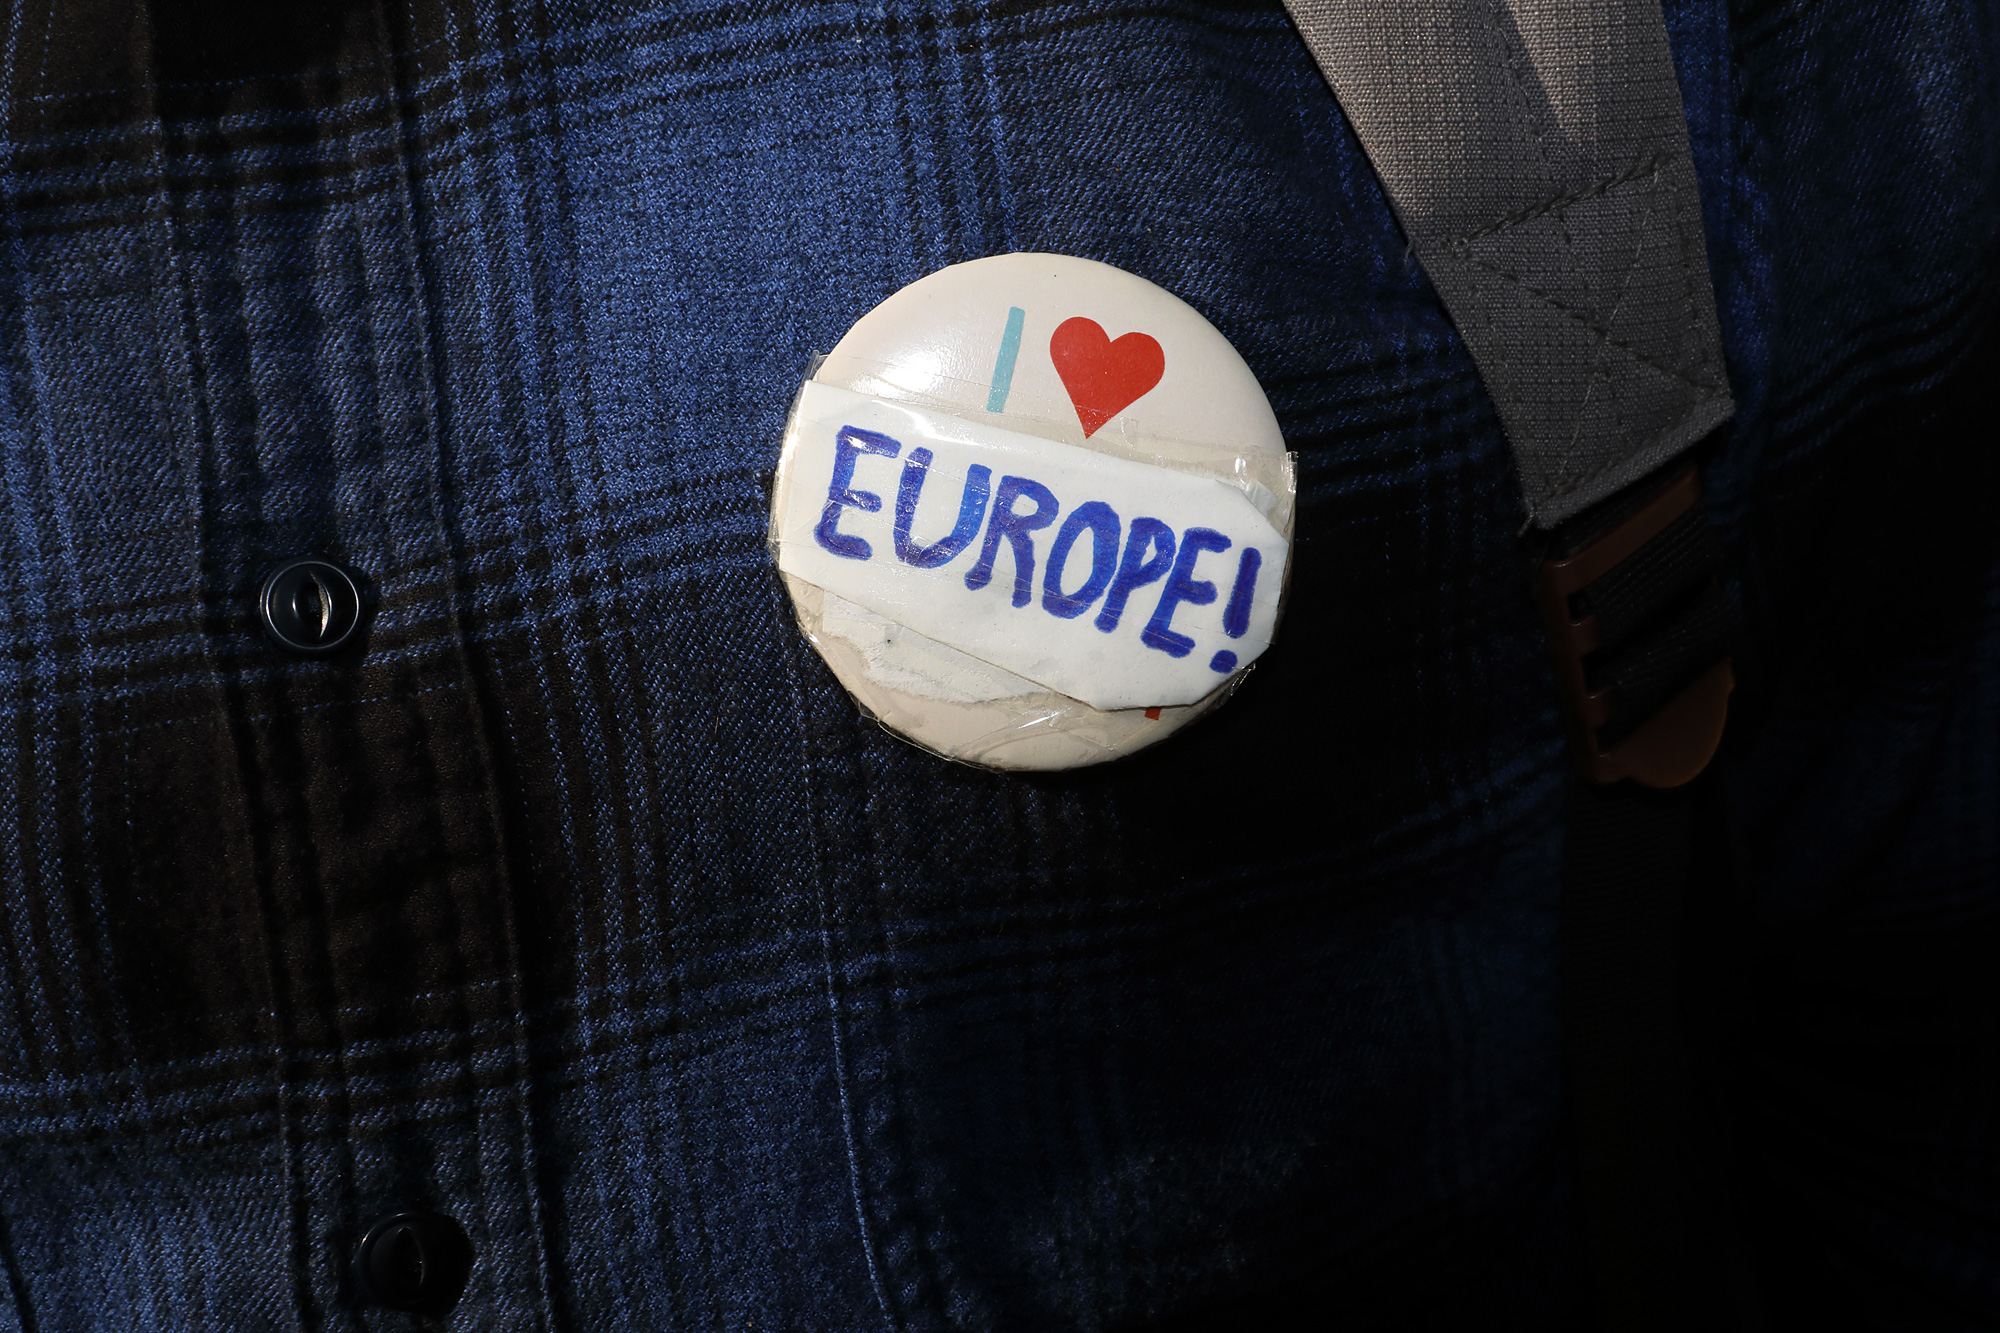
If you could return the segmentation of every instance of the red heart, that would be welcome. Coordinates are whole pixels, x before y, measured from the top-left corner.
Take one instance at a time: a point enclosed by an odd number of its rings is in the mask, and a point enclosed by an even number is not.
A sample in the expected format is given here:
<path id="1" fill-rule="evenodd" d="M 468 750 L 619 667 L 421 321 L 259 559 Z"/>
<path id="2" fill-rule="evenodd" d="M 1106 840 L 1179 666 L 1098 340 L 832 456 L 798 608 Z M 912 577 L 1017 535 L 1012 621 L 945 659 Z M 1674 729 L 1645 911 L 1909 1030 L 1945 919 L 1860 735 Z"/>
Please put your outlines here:
<path id="1" fill-rule="evenodd" d="M 1109 419 L 1155 387 L 1164 373 L 1164 354 L 1160 344 L 1148 334 L 1130 331 L 1113 342 L 1095 320 L 1076 316 L 1060 324 L 1050 340 L 1050 355 L 1088 438 Z"/>

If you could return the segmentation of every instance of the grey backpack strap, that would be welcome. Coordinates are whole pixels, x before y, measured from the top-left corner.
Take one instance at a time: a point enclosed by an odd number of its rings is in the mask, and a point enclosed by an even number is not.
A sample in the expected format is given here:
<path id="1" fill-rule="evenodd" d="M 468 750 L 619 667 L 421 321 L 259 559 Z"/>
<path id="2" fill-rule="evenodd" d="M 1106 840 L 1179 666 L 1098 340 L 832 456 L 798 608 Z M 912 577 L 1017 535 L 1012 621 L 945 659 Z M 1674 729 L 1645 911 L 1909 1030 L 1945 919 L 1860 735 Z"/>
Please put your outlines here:
<path id="1" fill-rule="evenodd" d="M 1713 1136 L 1702 1132 L 1680 1031 L 1679 920 L 1689 874 L 1694 793 L 1635 790 L 1688 783 L 1712 756 L 1726 715 L 1735 609 L 1718 576 L 1724 554 L 1702 518 L 1695 470 L 1661 468 L 1731 415 L 1685 120 L 1658 0 L 1285 0 L 1378 174 L 1410 240 L 1475 359 L 1508 436 L 1527 509 L 1552 557 L 1541 566 L 1542 605 L 1581 777 L 1572 784 L 1564 905 L 1565 1060 L 1580 1202 L 1601 1327 L 1623 1333 L 1753 1330 L 1761 1325 L 1756 1286 L 1715 1176 Z"/>
<path id="2" fill-rule="evenodd" d="M 1510 441 L 1529 516 L 1550 528 L 1652 472 L 1731 415 L 1683 110 L 1658 0 L 1286 0 L 1288 9 L 1366 150 L 1408 236 L 1478 365 Z"/>

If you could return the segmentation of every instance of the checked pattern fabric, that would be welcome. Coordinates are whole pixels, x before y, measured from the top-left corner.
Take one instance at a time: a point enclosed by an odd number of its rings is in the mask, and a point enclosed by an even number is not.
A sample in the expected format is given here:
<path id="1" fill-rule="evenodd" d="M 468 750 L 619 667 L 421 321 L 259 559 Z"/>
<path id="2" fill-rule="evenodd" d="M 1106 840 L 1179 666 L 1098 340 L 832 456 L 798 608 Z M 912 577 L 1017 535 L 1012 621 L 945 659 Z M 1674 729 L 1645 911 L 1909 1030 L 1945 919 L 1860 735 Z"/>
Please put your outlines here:
<path id="1" fill-rule="evenodd" d="M 1493 402 L 1301 38 L 1278 3 L 873 3 L 15 0 L 0 45 L 0 1330 L 413 1329 L 358 1299 L 348 1255 L 371 1219 L 413 1205 L 457 1217 L 477 1254 L 451 1329 L 1112 1330 L 1278 1327 L 1301 1309 L 1351 1328 L 1589 1327 L 1563 1115 L 1557 931 L 1566 757 L 1519 533 L 1526 513 Z M 1703 929 L 1736 962 L 1717 1068 L 1769 1304 L 1808 1327 L 1972 1329 L 2000 1320 L 2000 1188 L 1990 955 L 2000 917 L 2000 570 L 1992 544 L 1993 459 L 1963 424 L 1989 415 L 2000 114 L 1994 13 L 1976 1 L 1666 4 L 1735 419 L 1705 465 L 1748 623 L 1721 791 L 1736 877 Z M 765 475 L 808 360 L 890 292 L 948 263 L 1018 249 L 1112 262 L 1179 294 L 1229 336 L 1262 380 L 1300 464 L 1298 539 L 1285 632 L 1233 702 L 1178 742 L 1116 767 L 1031 779 L 952 768 L 877 731 L 800 642 L 764 548 Z M 322 554 L 367 576 L 365 647 L 337 660 L 286 659 L 260 637 L 251 603 L 261 573 L 293 554 Z"/>

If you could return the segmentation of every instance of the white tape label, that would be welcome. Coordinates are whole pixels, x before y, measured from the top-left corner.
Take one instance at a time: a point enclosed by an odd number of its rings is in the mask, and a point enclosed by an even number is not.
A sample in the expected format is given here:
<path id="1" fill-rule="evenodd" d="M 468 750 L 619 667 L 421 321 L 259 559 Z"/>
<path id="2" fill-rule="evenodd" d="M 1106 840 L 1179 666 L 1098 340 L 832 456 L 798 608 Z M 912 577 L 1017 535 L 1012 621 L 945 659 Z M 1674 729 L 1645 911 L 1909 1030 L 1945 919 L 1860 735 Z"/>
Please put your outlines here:
<path id="1" fill-rule="evenodd" d="M 1275 623 L 1289 545 L 1243 491 L 1223 481 L 1134 461 L 808 381 L 802 392 L 779 472 L 779 568 L 929 637 L 1102 710 L 1193 704 L 1268 647 Z"/>

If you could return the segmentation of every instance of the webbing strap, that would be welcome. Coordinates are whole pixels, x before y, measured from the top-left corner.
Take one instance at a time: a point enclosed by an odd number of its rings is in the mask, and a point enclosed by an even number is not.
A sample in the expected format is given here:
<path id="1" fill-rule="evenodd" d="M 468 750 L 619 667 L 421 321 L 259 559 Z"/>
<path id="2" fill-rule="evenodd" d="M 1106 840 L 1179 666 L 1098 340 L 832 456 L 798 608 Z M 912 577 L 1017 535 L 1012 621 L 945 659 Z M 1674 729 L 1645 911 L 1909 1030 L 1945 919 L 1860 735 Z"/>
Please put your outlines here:
<path id="1" fill-rule="evenodd" d="M 1731 415 L 1685 122 L 1658 0 L 1285 0 L 1288 8 L 1371 160 L 1410 241 L 1473 355 L 1507 432 L 1529 517 L 1544 530 L 1574 518 L 1581 549 L 1600 539 L 1620 549 L 1551 594 L 1550 634 L 1577 674 L 1570 703 L 1591 757 L 1657 717 L 1646 763 L 1614 763 L 1598 782 L 1659 767 L 1662 786 L 1686 781 L 1708 761 L 1723 719 L 1734 608 L 1713 578 L 1720 551 L 1694 508 L 1677 518 L 1640 483 Z M 1753 1329 L 1759 1324 L 1753 1284 L 1691 1150 L 1689 1073 L 1678 1021 L 1678 919 L 1689 872 L 1690 793 L 1603 786 L 1573 782 L 1563 920 L 1566 1056 L 1584 1225 L 1603 1327 L 1623 1333 Z"/>
<path id="2" fill-rule="evenodd" d="M 1368 154 L 1413 247 L 1472 353 L 1507 431 L 1530 518 L 1548 528 L 1652 472 L 1731 415 L 1684 115 L 1658 0 L 1286 0 L 1287 7 Z"/>

